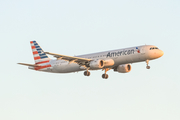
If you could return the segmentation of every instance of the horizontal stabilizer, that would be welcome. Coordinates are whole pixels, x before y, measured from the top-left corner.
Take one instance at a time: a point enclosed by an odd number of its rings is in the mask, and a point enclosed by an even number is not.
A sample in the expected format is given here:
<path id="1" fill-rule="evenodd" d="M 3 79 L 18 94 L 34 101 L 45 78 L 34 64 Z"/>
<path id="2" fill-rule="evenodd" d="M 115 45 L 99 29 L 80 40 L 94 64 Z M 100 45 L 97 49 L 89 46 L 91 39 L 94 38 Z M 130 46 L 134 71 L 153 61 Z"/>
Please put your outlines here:
<path id="1" fill-rule="evenodd" d="M 36 64 L 31 64 L 21 63 L 17 63 L 21 65 L 36 67 L 37 67 L 41 66 Z"/>

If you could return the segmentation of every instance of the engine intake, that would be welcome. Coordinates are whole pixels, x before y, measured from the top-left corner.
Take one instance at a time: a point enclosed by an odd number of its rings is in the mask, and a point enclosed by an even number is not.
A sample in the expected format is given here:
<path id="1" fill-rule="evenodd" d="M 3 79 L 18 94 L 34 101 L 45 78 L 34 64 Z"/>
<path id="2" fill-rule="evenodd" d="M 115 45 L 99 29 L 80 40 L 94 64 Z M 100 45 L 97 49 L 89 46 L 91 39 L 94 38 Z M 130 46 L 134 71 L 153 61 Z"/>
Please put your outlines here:
<path id="1" fill-rule="evenodd" d="M 89 65 L 91 69 L 100 69 L 104 67 L 104 61 L 102 60 L 95 60 L 91 61 Z"/>
<path id="2" fill-rule="evenodd" d="M 129 64 L 122 64 L 124 65 L 120 65 L 117 67 L 117 71 L 120 73 L 127 73 L 131 71 L 131 65 Z"/>

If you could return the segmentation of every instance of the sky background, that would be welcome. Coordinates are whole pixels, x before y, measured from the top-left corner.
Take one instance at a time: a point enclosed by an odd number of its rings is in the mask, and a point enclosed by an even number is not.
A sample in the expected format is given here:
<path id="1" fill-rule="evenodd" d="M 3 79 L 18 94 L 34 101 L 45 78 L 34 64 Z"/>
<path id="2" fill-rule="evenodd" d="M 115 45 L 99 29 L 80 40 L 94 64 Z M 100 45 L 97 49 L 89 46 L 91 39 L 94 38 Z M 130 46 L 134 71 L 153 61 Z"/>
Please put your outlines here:
<path id="1" fill-rule="evenodd" d="M 179 53 L 180 35 L 180 0 L 174 0 L 103 0 L 32 0 L 0 0 L 0 34 L 1 48 L 0 52 L 1 56 L 0 83 L 0 119 L 3 120 L 93 120 L 172 120 L 180 120 L 180 84 L 179 63 L 180 57 Z M 92 71 L 90 77 L 84 77 L 83 72 L 66 74 L 56 74 L 39 72 L 30 70 L 25 66 L 18 65 L 19 62 L 30 63 L 34 63 L 30 45 L 30 40 L 36 40 L 45 51 L 67 55 L 71 56 L 123 48 L 137 46 L 146 44 L 151 45 L 155 45 L 164 51 L 164 56 L 156 60 L 150 62 L 151 69 L 147 71 L 145 62 L 132 64 L 132 71 L 126 74 L 108 71 L 109 79 L 105 80 L 101 78 L 103 71 Z"/>

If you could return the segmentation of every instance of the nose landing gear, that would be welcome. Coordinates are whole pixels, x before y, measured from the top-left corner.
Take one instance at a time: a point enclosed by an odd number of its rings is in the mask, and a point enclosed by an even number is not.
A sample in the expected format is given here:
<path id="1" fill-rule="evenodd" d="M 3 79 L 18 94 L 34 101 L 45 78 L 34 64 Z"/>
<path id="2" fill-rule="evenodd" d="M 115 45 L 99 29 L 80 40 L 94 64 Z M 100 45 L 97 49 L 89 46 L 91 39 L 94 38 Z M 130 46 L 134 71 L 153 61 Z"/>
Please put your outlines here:
<path id="1" fill-rule="evenodd" d="M 150 69 L 149 62 L 149 60 L 146 60 L 146 64 L 147 64 L 146 68 L 149 69 Z"/>

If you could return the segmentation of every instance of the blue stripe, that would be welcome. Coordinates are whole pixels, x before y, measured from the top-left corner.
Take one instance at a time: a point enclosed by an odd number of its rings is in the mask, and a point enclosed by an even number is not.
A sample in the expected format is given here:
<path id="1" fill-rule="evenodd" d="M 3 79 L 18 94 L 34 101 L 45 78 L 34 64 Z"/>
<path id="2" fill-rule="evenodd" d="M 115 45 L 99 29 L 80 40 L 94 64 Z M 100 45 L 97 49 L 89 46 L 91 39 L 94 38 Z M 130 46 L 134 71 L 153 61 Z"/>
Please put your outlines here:
<path id="1" fill-rule="evenodd" d="M 36 43 L 36 41 L 33 41 L 33 43 Z"/>
<path id="2" fill-rule="evenodd" d="M 37 51 L 41 51 L 43 49 L 39 48 L 38 47 Z"/>
<path id="3" fill-rule="evenodd" d="M 40 56 L 41 59 L 45 58 L 49 58 L 46 56 Z"/>
<path id="4" fill-rule="evenodd" d="M 43 55 L 47 56 L 46 55 L 44 52 L 43 54 L 39 54 L 39 56 L 45 56 Z"/>
<path id="5" fill-rule="evenodd" d="M 37 51 L 39 54 L 43 52 L 40 51 Z"/>
<path id="6" fill-rule="evenodd" d="M 36 48 L 40 48 L 40 46 L 35 46 Z"/>
<path id="7" fill-rule="evenodd" d="M 38 44 L 36 43 L 33 44 L 36 46 L 38 46 Z"/>

